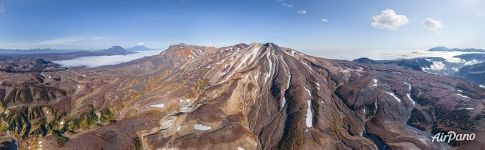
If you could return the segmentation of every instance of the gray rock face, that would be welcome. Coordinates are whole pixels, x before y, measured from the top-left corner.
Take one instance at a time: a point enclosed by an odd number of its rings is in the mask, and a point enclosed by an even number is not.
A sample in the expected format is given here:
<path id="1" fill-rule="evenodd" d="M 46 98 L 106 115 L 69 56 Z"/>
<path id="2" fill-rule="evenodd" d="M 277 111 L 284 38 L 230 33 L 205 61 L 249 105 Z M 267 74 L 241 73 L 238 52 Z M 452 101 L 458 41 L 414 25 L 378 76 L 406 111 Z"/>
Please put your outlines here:
<path id="1" fill-rule="evenodd" d="M 309 56 L 288 48 L 280 47 L 271 43 L 254 43 L 249 45 L 243 44 L 219 48 L 180 44 L 171 46 L 159 55 L 144 58 L 119 65 L 89 69 L 73 69 L 56 72 L 61 80 L 37 81 L 41 85 L 56 87 L 64 90 L 66 99 L 59 100 L 70 106 L 65 113 L 56 115 L 57 124 L 64 122 L 60 129 L 50 128 L 45 136 L 25 138 L 43 141 L 45 147 L 59 148 L 100 149 L 121 149 L 127 147 L 149 149 L 251 149 L 374 149 L 385 147 L 396 149 L 448 149 L 454 146 L 465 149 L 480 146 L 485 143 L 484 139 L 476 139 L 472 142 L 461 142 L 457 145 L 431 141 L 431 136 L 440 131 L 454 131 L 458 133 L 474 133 L 478 135 L 484 135 L 483 111 L 484 107 L 485 90 L 475 85 L 461 80 L 383 64 L 362 64 L 348 61 L 330 60 Z M 59 132 L 70 140 L 62 142 L 55 132 Z M 35 146 L 39 144 L 25 141 L 20 147 Z M 5 110 L 12 110 L 15 106 L 11 103 L 4 105 Z M 25 102 L 22 107 L 29 108 L 34 107 L 34 103 Z M 14 85 L 2 85 L 0 89 L 10 87 Z M 45 107 L 52 107 L 50 103 L 45 103 Z M 76 123 L 84 126 L 68 126 Z M 2 83 L 12 79 L 3 78 Z M 9 118 L 2 117 L 7 123 Z"/>

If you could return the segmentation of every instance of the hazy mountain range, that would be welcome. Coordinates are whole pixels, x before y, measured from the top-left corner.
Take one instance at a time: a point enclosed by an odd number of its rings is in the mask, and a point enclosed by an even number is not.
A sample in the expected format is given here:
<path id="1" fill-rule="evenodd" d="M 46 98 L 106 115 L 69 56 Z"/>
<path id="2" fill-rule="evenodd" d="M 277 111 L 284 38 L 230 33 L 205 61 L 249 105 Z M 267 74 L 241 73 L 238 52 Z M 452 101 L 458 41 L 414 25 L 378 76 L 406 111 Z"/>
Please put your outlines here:
<path id="1" fill-rule="evenodd" d="M 141 46 L 137 46 L 129 48 L 134 50 L 128 50 L 123 48 L 119 46 L 114 46 L 108 49 L 96 50 L 85 50 L 63 49 L 41 49 L 19 50 L 0 50 L 0 58 L 28 58 L 33 57 L 40 58 L 48 60 L 62 60 L 71 59 L 79 57 L 94 56 L 101 56 L 122 55 L 126 55 L 136 53 L 136 51 L 151 50 L 151 49 Z"/>
<path id="2" fill-rule="evenodd" d="M 138 45 L 127 49 L 123 48 L 120 46 L 114 46 L 110 48 L 106 49 L 97 50 L 75 49 L 53 49 L 49 48 L 41 49 L 29 49 L 25 50 L 21 49 L 0 49 L 0 56 L 12 56 L 31 55 L 45 55 L 66 54 L 72 54 L 76 53 L 80 54 L 82 53 L 86 55 L 92 56 L 105 55 L 124 55 L 132 53 L 138 51 L 150 51 L 155 49 L 148 48 L 142 45 Z"/>
<path id="3" fill-rule="evenodd" d="M 435 47 L 430 49 L 429 51 L 453 51 L 468 52 L 485 52 L 485 50 L 481 49 L 471 48 L 459 49 L 461 48 L 449 48 L 441 46 L 437 47 Z"/>

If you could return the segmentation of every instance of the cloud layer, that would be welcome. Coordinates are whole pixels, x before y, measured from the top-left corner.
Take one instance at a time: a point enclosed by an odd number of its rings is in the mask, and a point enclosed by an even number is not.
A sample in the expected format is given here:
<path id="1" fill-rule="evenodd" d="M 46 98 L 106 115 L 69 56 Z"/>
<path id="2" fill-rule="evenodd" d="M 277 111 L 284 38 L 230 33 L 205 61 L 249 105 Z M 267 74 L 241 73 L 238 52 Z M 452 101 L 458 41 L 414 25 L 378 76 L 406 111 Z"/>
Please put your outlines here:
<path id="1" fill-rule="evenodd" d="M 383 30 L 396 30 L 407 24 L 409 22 L 408 18 L 404 15 L 400 15 L 396 14 L 394 10 L 390 9 L 386 9 L 381 12 L 381 14 L 374 16 L 373 17 L 373 21 L 371 25 L 375 28 Z"/>
<path id="2" fill-rule="evenodd" d="M 117 39 L 116 37 L 97 36 L 91 37 L 82 37 L 72 36 L 70 37 L 64 37 L 48 40 L 38 42 L 33 44 L 33 47 L 39 47 L 60 48 L 91 48 L 93 47 L 88 47 L 85 45 L 88 45 L 96 47 L 105 47 L 110 45 L 108 44 L 114 44 Z"/>
<path id="3" fill-rule="evenodd" d="M 325 18 L 321 18 L 320 21 L 324 23 L 327 23 L 328 21 L 329 20 Z"/>
<path id="4" fill-rule="evenodd" d="M 297 13 L 302 15 L 307 14 L 307 11 L 305 10 L 298 10 Z"/>
<path id="5" fill-rule="evenodd" d="M 442 28 L 442 23 L 440 21 L 432 19 L 433 18 L 426 18 L 423 22 L 424 27 L 429 30 L 436 31 Z"/>
<path id="6" fill-rule="evenodd" d="M 283 5 L 281 6 L 288 8 L 293 8 L 294 6 L 294 5 L 287 3 L 284 2 L 280 4 Z"/>
<path id="7" fill-rule="evenodd" d="M 146 56 L 150 56 L 155 55 L 160 53 L 162 51 L 142 51 L 144 52 L 133 53 L 135 54 L 123 55 L 103 56 L 95 56 L 81 57 L 68 60 L 54 61 L 55 63 L 68 67 L 77 66 L 96 67 L 108 65 L 113 65 L 122 63 L 141 58 Z"/>

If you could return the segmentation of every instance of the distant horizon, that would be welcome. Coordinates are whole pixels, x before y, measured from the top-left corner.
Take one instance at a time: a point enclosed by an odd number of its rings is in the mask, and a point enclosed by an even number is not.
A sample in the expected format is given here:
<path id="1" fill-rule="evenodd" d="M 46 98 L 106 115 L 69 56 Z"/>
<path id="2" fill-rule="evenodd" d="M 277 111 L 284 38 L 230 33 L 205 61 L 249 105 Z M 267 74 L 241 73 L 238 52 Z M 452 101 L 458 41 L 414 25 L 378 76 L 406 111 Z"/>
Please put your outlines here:
<path id="1" fill-rule="evenodd" d="M 386 50 L 378 49 L 371 50 L 349 51 L 320 50 L 302 50 L 289 47 L 282 45 L 277 44 L 279 43 L 272 43 L 282 47 L 291 48 L 303 53 L 309 55 L 316 57 L 330 59 L 347 60 L 351 61 L 355 59 L 362 58 L 369 58 L 375 60 L 385 60 L 404 59 L 428 57 L 436 57 L 447 56 L 456 53 L 456 55 L 463 53 L 475 53 L 477 52 L 439 51 L 434 51 L 436 52 L 429 51 L 433 48 L 442 47 L 453 49 L 456 47 L 436 46 L 430 48 L 420 49 L 402 49 L 395 51 Z M 137 45 L 125 46 L 115 45 L 104 48 L 100 48 L 96 49 L 95 48 L 87 49 L 57 49 L 49 48 L 27 49 L 20 49 L 23 50 L 41 50 L 45 49 L 54 50 L 85 51 L 84 50 L 88 51 L 103 50 L 118 46 L 128 50 L 131 48 L 138 46 L 143 46 L 152 50 L 143 50 L 146 51 L 163 51 L 167 50 L 170 46 L 183 44 L 188 45 L 203 46 L 220 48 L 224 47 L 233 46 L 241 43 L 235 43 L 228 45 L 219 46 L 194 44 L 184 42 L 186 43 L 174 43 L 169 45 L 164 48 L 157 48 L 149 47 L 141 43 L 135 44 Z M 255 43 L 264 44 L 273 42 L 252 42 L 248 43 L 243 43 L 249 45 Z M 113 62 L 106 61 L 108 64 Z M 457 48 L 460 49 L 468 49 L 466 48 Z M 127 57 L 131 60 L 131 56 Z M 114 60 L 117 62 L 122 60 Z M 79 65 L 79 62 L 74 63 Z M 139 56 L 134 55 L 135 58 Z M 91 55 L 87 58 L 90 59 Z M 6 50 L 12 50 L 11 48 Z M 126 56 L 120 56 L 123 58 Z M 94 66 L 91 63 L 90 66 Z M 81 59 L 81 61 L 85 58 Z"/>
<path id="2" fill-rule="evenodd" d="M 127 46 L 113 45 L 111 46 L 110 46 L 102 48 L 55 48 L 47 47 L 29 48 L 25 49 L 17 48 L 1 48 L 0 46 L 0 50 L 40 50 L 44 49 L 55 50 L 94 50 L 107 49 L 118 46 L 123 48 L 125 49 L 134 48 L 132 47 L 142 46 L 148 48 L 154 49 L 158 49 L 160 48 L 155 48 L 142 45 Z"/>
<path id="3" fill-rule="evenodd" d="M 93 50 L 108 49 L 117 46 L 127 49 L 139 46 L 141 46 L 152 49 L 157 50 L 163 50 L 168 48 L 169 46 L 174 45 L 178 45 L 183 44 L 187 45 L 206 46 L 210 46 L 218 48 L 223 47 L 231 46 L 239 44 L 247 44 L 249 45 L 253 43 L 271 43 L 288 48 L 293 48 L 291 49 L 299 50 L 298 49 L 281 45 L 277 43 L 271 42 L 237 42 L 232 44 L 226 45 L 211 45 L 195 44 L 184 42 L 180 42 L 182 43 L 175 43 L 169 44 L 163 48 L 159 47 L 145 46 L 147 45 L 142 44 L 128 45 L 130 46 L 124 45 L 126 46 L 120 45 L 113 45 L 105 47 L 99 48 L 67 48 L 69 47 L 63 48 L 44 47 L 24 48 L 6 48 L 0 47 L 0 50 L 34 50 L 41 49 L 62 50 Z M 427 48 L 407 49 L 394 49 L 397 50 L 408 50 L 406 51 L 413 50 L 429 50 L 433 48 L 444 47 L 444 48 L 455 49 L 482 49 L 484 48 L 474 47 L 449 47 L 445 45 L 437 45 Z M 372 49 L 378 51 L 384 51 L 389 50 L 391 49 Z"/>
<path id="4" fill-rule="evenodd" d="M 350 51 L 379 50 L 398 51 L 405 49 L 426 49 L 441 45 L 457 47 L 485 48 L 485 5 L 485 1 L 474 0 L 384 1 L 373 2 L 353 0 L 345 1 L 315 0 L 300 1 L 294 0 L 238 0 L 234 1 L 214 0 L 201 1 L 193 0 L 158 1 L 125 1 L 107 0 L 97 1 L 93 0 L 77 1 L 49 0 L 42 1 L 28 0 L 19 1 L 13 0 L 0 0 L 0 48 L 9 49 L 15 48 L 22 49 L 42 48 L 65 49 L 99 49 L 114 45 L 127 46 L 142 43 L 148 47 L 162 48 L 174 43 L 187 43 L 220 47 L 243 42 L 266 41 L 312 54 L 317 54 L 326 51 Z"/>

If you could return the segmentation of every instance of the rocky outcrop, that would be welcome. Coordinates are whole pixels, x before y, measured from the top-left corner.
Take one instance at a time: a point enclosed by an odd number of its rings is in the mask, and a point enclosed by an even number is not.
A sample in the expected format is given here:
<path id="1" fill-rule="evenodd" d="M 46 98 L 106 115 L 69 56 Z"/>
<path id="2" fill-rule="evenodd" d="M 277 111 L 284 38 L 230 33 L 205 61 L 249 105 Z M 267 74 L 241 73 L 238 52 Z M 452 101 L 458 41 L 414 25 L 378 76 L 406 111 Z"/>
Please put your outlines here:
<path id="1" fill-rule="evenodd" d="M 29 58 L 25 58 L 23 59 L 17 59 L 0 61 L 0 71 L 4 72 L 15 73 L 34 73 L 45 72 L 60 71 L 68 69 L 52 62 L 44 60 L 45 59 Z"/>

